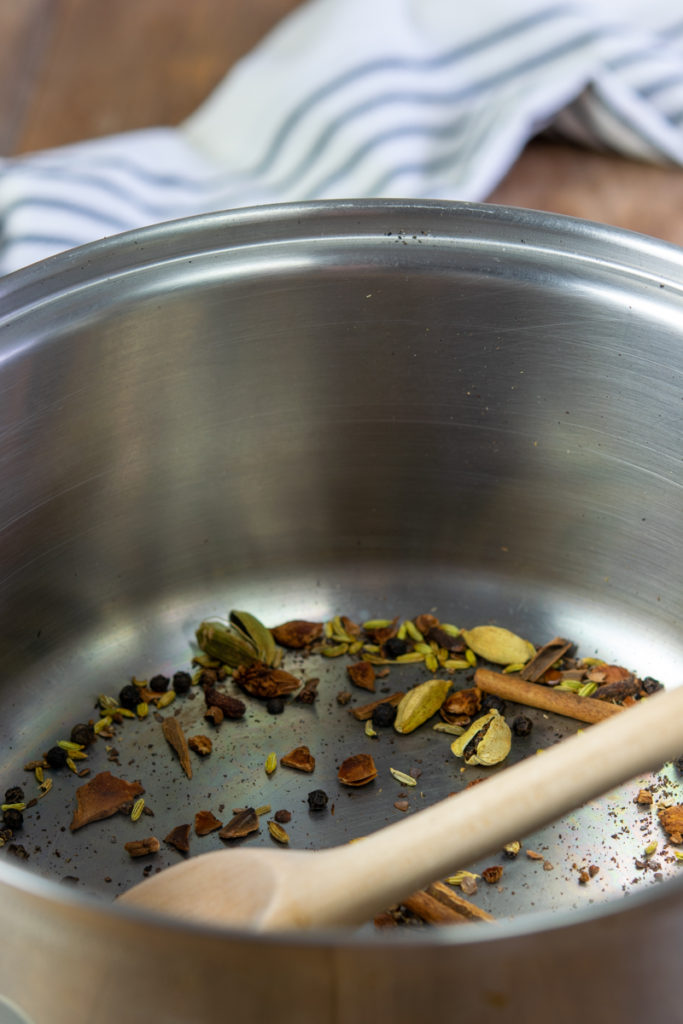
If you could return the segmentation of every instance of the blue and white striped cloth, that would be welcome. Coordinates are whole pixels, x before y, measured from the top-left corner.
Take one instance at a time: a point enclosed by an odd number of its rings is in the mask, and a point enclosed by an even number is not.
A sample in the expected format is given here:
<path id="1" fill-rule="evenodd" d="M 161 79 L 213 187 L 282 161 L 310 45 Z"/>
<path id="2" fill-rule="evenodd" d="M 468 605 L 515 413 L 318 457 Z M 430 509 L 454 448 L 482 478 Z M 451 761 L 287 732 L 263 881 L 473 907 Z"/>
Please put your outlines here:
<path id="1" fill-rule="evenodd" d="M 178 127 L 136 131 L 0 161 L 0 274 L 68 248 L 131 228 L 198 213 L 258 204 L 319 198 L 400 197 L 485 200 L 531 137 L 544 130 L 592 147 L 647 161 L 683 165 L 683 7 L 679 0 L 599 0 L 557 3 L 546 0 L 478 0 L 470 4 L 449 0 L 310 0 L 276 27 L 247 57 L 240 61 L 194 115 Z"/>

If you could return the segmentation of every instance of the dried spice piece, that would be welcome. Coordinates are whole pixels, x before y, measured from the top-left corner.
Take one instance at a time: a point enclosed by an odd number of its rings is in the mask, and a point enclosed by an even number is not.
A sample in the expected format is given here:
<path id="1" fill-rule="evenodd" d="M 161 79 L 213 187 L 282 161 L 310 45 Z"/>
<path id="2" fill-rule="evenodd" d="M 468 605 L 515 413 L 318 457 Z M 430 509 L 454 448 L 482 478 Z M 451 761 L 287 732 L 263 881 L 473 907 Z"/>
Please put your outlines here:
<path id="1" fill-rule="evenodd" d="M 526 663 L 536 654 L 535 647 L 530 642 L 501 627 L 490 625 L 485 625 L 462 631 L 462 635 L 469 648 L 477 655 L 495 664 L 506 665 L 517 663 Z"/>
<path id="2" fill-rule="evenodd" d="M 482 871 L 482 879 L 489 884 L 495 884 L 499 882 L 503 874 L 504 868 L 500 865 L 495 865 L 487 868 Z"/>
<path id="3" fill-rule="evenodd" d="M 673 805 L 674 806 L 658 809 L 658 816 L 662 826 L 668 834 L 671 842 L 677 845 L 683 843 L 683 804 Z"/>
<path id="4" fill-rule="evenodd" d="M 573 642 L 559 636 L 542 646 L 520 671 L 521 678 L 529 682 L 537 682 L 543 677 L 545 672 L 568 653 L 573 646 Z"/>
<path id="5" fill-rule="evenodd" d="M 204 691 L 205 702 L 208 708 L 215 707 L 219 707 L 225 717 L 232 719 L 239 719 L 243 717 L 246 711 L 246 706 L 244 702 L 223 692 L 218 690 L 214 686 L 209 686 Z"/>
<path id="6" fill-rule="evenodd" d="M 267 775 L 271 775 L 276 770 L 277 766 L 277 754 L 273 751 L 268 754 L 264 765 L 264 769 Z"/>
<path id="7" fill-rule="evenodd" d="M 586 678 L 591 681 L 596 682 L 600 685 L 605 684 L 619 683 L 633 678 L 633 674 L 623 666 L 608 664 L 602 662 L 597 665 L 589 667 L 586 673 Z"/>
<path id="8" fill-rule="evenodd" d="M 323 636 L 323 624 L 304 620 L 292 620 L 273 628 L 271 632 L 276 642 L 285 647 L 293 649 L 300 649 L 310 645 Z"/>
<path id="9" fill-rule="evenodd" d="M 350 702 L 352 698 L 351 692 L 347 691 L 341 691 L 337 693 L 336 698 L 337 703 L 341 706 L 344 706 Z"/>
<path id="10" fill-rule="evenodd" d="M 640 805 L 652 805 L 653 801 L 653 795 L 648 789 L 642 788 L 644 789 L 640 789 L 634 802 Z"/>
<path id="11" fill-rule="evenodd" d="M 162 732 L 168 743 L 173 748 L 188 779 L 192 779 L 192 766 L 189 751 L 188 743 L 183 730 L 178 720 L 174 717 L 164 718 L 162 725 Z"/>
<path id="12" fill-rule="evenodd" d="M 194 823 L 195 833 L 199 836 L 204 836 L 218 829 L 222 828 L 222 822 L 214 816 L 212 812 L 208 810 L 203 810 L 195 813 Z"/>
<path id="13" fill-rule="evenodd" d="M 439 710 L 442 718 L 447 722 L 454 724 L 453 720 L 462 716 L 472 717 L 481 709 L 482 694 L 478 687 L 456 691 L 448 695 Z"/>
<path id="14" fill-rule="evenodd" d="M 257 617 L 248 612 L 232 610 L 229 616 L 231 628 L 255 646 L 258 652 L 259 660 L 270 666 L 278 665 L 282 653 L 277 647 L 271 631 L 265 627 Z"/>
<path id="15" fill-rule="evenodd" d="M 397 769 L 390 767 L 389 770 L 392 776 L 403 785 L 412 787 L 417 785 L 417 780 L 411 776 Z"/>
<path id="16" fill-rule="evenodd" d="M 259 830 L 259 826 L 258 815 L 253 807 L 248 807 L 236 812 L 234 816 L 222 829 L 219 833 L 220 838 L 226 840 L 241 838 Z"/>
<path id="17" fill-rule="evenodd" d="M 477 719 L 463 735 L 455 740 L 451 746 L 452 753 L 457 757 L 462 757 L 466 764 L 491 766 L 502 762 L 510 752 L 511 746 L 511 732 L 505 720 L 495 709 Z"/>
<path id="18" fill-rule="evenodd" d="M 141 840 L 131 841 L 124 844 L 124 847 L 132 859 L 157 853 L 160 848 L 160 841 L 155 837 L 148 837 Z"/>
<path id="19" fill-rule="evenodd" d="M 219 726 L 224 721 L 224 713 L 222 709 L 215 705 L 208 707 L 204 715 L 205 719 L 212 722 L 215 726 Z"/>
<path id="20" fill-rule="evenodd" d="M 390 727 L 395 721 L 397 711 L 393 705 L 387 702 L 382 702 L 374 709 L 370 720 L 375 727 Z"/>
<path id="21" fill-rule="evenodd" d="M 359 721 L 364 721 L 372 717 L 376 708 L 383 704 L 388 704 L 393 707 L 399 705 L 404 696 L 404 692 L 398 692 L 394 694 L 364 705 L 350 709 L 350 713 Z"/>
<path id="22" fill-rule="evenodd" d="M 164 842 L 172 846 L 182 853 L 188 853 L 190 848 L 190 842 L 191 824 L 183 824 L 173 828 L 169 834 L 165 837 Z"/>
<path id="23" fill-rule="evenodd" d="M 279 843 L 285 845 L 289 843 L 289 836 L 285 829 L 277 822 L 273 820 L 269 820 L 267 823 L 269 833 L 274 840 Z"/>
<path id="24" fill-rule="evenodd" d="M 277 823 L 282 824 L 288 824 L 292 817 L 291 812 L 285 809 L 277 810 L 274 815 L 274 819 Z"/>
<path id="25" fill-rule="evenodd" d="M 312 705 L 318 697 L 318 692 L 319 678 L 311 678 L 305 682 L 303 689 L 295 696 L 295 701 L 307 705 Z M 270 698 L 268 702 L 268 709 L 270 713 L 273 713 L 270 706 L 275 701 L 282 701 L 282 706 L 284 710 L 284 703 L 281 698 Z"/>
<path id="26" fill-rule="evenodd" d="M 70 826 L 72 832 L 92 822 L 110 817 L 132 803 L 134 799 L 145 791 L 139 781 L 131 782 L 113 776 L 109 771 L 100 773 L 87 783 L 79 787 L 76 791 L 77 807 Z"/>
<path id="27" fill-rule="evenodd" d="M 189 748 L 201 756 L 206 756 L 210 754 L 213 746 L 210 738 L 201 734 L 199 735 L 192 736 L 187 740 Z"/>
<path id="28" fill-rule="evenodd" d="M 514 702 L 552 712 L 586 722 L 597 722 L 615 713 L 621 713 L 624 709 L 616 704 L 600 701 L 590 697 L 580 697 L 574 693 L 562 691 L 536 683 L 529 683 L 514 675 L 508 675 L 481 668 L 475 672 L 475 683 L 483 691 Z"/>
<path id="29" fill-rule="evenodd" d="M 641 692 L 641 681 L 634 676 L 629 674 L 623 679 L 598 685 L 593 695 L 596 700 L 609 701 L 615 700 L 622 701 L 629 697 L 632 697 Z M 597 681 L 592 680 L 593 684 Z"/>
<path id="30" fill-rule="evenodd" d="M 307 800 L 310 811 L 317 812 L 324 810 L 327 806 L 328 802 L 328 796 L 325 791 L 319 789 L 309 792 Z"/>
<path id="31" fill-rule="evenodd" d="M 509 859 L 513 859 L 517 857 L 521 849 L 521 843 L 518 841 L 513 841 L 506 844 L 503 848 L 504 855 Z"/>
<path id="32" fill-rule="evenodd" d="M 415 913 L 431 923 L 442 923 L 449 924 L 480 921 L 489 923 L 495 919 L 487 912 L 454 893 L 452 889 L 440 882 L 436 882 L 429 886 L 419 894 L 410 898 L 410 904 L 407 900 L 403 903 Z M 415 896 L 429 896 L 429 901 L 423 899 L 415 902 Z M 440 914 L 438 910 L 438 904 L 447 912 Z"/>
<path id="33" fill-rule="evenodd" d="M 425 722 L 438 711 L 452 685 L 450 680 L 432 679 L 418 685 L 407 692 L 398 705 L 394 729 L 402 735 L 413 731 Z"/>
<path id="34" fill-rule="evenodd" d="M 92 722 L 87 723 L 78 723 L 71 728 L 70 740 L 83 748 L 90 746 L 96 739 Z"/>
<path id="35" fill-rule="evenodd" d="M 315 759 L 307 746 L 302 745 L 295 748 L 287 754 L 281 757 L 280 762 L 283 766 L 288 767 L 308 773 L 314 772 L 315 764 Z"/>
<path id="36" fill-rule="evenodd" d="M 204 621 L 200 624 L 196 632 L 196 638 L 199 648 L 220 663 L 236 668 L 241 665 L 247 665 L 261 660 L 259 651 L 255 644 L 224 620 L 213 619 Z"/>
<path id="37" fill-rule="evenodd" d="M 376 778 L 377 774 L 377 770 L 372 756 L 365 754 L 358 754 L 345 759 L 338 771 L 338 778 L 341 783 L 348 786 L 359 787 L 368 784 Z"/>
<path id="38" fill-rule="evenodd" d="M 347 667 L 347 673 L 352 682 L 359 687 L 374 692 L 376 675 L 373 667 L 368 661 L 360 661 Z"/>
<path id="39" fill-rule="evenodd" d="M 301 686 L 301 681 L 291 674 L 281 669 L 271 667 L 261 662 L 255 662 L 247 666 L 240 666 L 235 672 L 233 676 L 234 681 L 246 692 L 255 697 L 264 698 L 280 697 L 292 692 Z"/>
<path id="40" fill-rule="evenodd" d="M 398 616 L 392 620 L 368 620 L 363 625 L 363 630 L 370 641 L 376 644 L 381 645 L 396 635 L 398 628 Z"/>
<path id="41" fill-rule="evenodd" d="M 145 802 L 143 797 L 139 797 L 134 803 L 130 813 L 131 821 L 137 821 L 141 816 L 145 808 Z"/>

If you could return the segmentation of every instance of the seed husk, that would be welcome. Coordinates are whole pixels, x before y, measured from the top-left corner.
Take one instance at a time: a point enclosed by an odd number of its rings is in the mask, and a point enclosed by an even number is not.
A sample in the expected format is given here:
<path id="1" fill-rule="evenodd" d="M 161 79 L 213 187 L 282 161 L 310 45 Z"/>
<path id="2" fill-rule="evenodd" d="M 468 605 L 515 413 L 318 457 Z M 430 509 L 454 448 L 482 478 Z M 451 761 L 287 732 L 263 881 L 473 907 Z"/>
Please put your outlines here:
<path id="1" fill-rule="evenodd" d="M 276 642 L 282 646 L 292 649 L 300 649 L 308 646 L 323 636 L 323 624 L 318 622 L 311 622 L 304 620 L 290 620 L 272 629 L 271 631 Z"/>
<path id="2" fill-rule="evenodd" d="M 403 785 L 408 786 L 417 786 L 417 780 L 408 774 L 394 768 L 390 767 L 389 771 L 394 778 Z"/>
<path id="3" fill-rule="evenodd" d="M 230 624 L 246 641 L 254 646 L 258 654 L 258 660 L 269 666 L 273 666 L 277 664 L 279 657 L 273 634 L 257 617 L 248 612 L 232 610 L 229 616 Z"/>
<path id="4" fill-rule="evenodd" d="M 270 752 L 267 757 L 264 766 L 266 774 L 270 775 L 276 770 L 277 766 L 277 756 L 275 752 Z"/>
<path id="5" fill-rule="evenodd" d="M 248 665 L 261 660 L 257 646 L 241 632 L 232 627 L 230 623 L 219 619 L 211 619 L 202 622 L 196 632 L 196 640 L 201 650 L 220 663 L 236 668 L 242 665 Z"/>
<path id="6" fill-rule="evenodd" d="M 281 757 L 280 761 L 283 766 L 288 767 L 308 773 L 312 773 L 315 767 L 315 759 L 307 746 L 302 745 L 295 748 L 287 754 Z"/>
<path id="7" fill-rule="evenodd" d="M 377 738 L 377 733 L 373 726 L 371 718 L 366 720 L 364 730 L 365 735 L 371 738 Z"/>
<path id="8" fill-rule="evenodd" d="M 425 722 L 438 711 L 452 685 L 450 680 L 431 679 L 415 687 L 407 692 L 398 705 L 397 714 L 394 724 L 395 731 L 404 734 L 412 732 Z"/>
<path id="9" fill-rule="evenodd" d="M 535 648 L 531 643 L 508 630 L 494 625 L 475 626 L 472 630 L 463 630 L 462 635 L 469 649 L 486 660 L 504 666 L 516 663 L 527 663 L 536 653 Z M 467 650 L 464 655 L 467 659 Z"/>
<path id="10" fill-rule="evenodd" d="M 505 720 L 496 709 L 477 719 L 464 734 L 456 739 L 451 746 L 452 753 L 457 757 L 462 757 L 467 765 L 483 765 L 488 766 L 500 763 L 507 757 L 511 748 L 511 732 Z"/>
<path id="11" fill-rule="evenodd" d="M 336 644 L 324 646 L 320 652 L 323 656 L 330 658 L 335 658 L 347 653 L 350 645 L 346 642 L 342 642 Z"/>
<path id="12" fill-rule="evenodd" d="M 219 837 L 225 840 L 241 838 L 259 830 L 259 825 L 258 816 L 254 807 L 249 807 L 236 812 L 233 818 L 223 827 L 219 833 Z"/>
<path id="13" fill-rule="evenodd" d="M 377 774 L 377 770 L 371 755 L 365 754 L 357 754 L 345 759 L 338 771 L 338 778 L 341 783 L 348 786 L 359 787 L 368 784 L 376 778 Z"/>
<path id="14" fill-rule="evenodd" d="M 169 834 L 165 837 L 164 842 L 172 846 L 182 853 L 188 853 L 190 848 L 190 842 L 191 824 L 182 824 L 173 828 Z"/>
<path id="15" fill-rule="evenodd" d="M 203 810 L 195 813 L 194 823 L 195 833 L 199 836 L 205 836 L 218 829 L 222 828 L 222 822 L 214 816 L 210 810 Z"/>
<path id="16" fill-rule="evenodd" d="M 132 821 L 137 821 L 141 816 L 145 805 L 145 801 L 143 797 L 139 797 L 134 803 L 132 808 L 130 817 Z"/>
<path id="17" fill-rule="evenodd" d="M 289 843 L 289 836 L 285 829 L 280 824 L 274 820 L 269 820 L 267 824 L 270 835 L 278 843 L 285 845 Z"/>
<path id="18" fill-rule="evenodd" d="M 347 667 L 347 673 L 352 682 L 358 687 L 369 691 L 374 692 L 376 675 L 372 665 L 368 662 L 362 660 Z"/>
<path id="19" fill-rule="evenodd" d="M 185 773 L 188 779 L 192 779 L 192 764 L 190 756 L 188 743 L 183 730 L 178 720 L 174 717 L 167 717 L 162 723 L 162 731 L 164 736 L 176 754 Z"/>

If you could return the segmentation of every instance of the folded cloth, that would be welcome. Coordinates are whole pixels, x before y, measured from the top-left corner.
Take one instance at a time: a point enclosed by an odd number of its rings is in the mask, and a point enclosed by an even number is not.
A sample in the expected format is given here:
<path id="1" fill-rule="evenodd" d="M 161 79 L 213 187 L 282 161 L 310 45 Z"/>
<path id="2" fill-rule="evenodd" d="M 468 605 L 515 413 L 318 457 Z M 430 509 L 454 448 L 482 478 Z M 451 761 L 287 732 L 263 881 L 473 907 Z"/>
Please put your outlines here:
<path id="1" fill-rule="evenodd" d="M 257 204 L 325 198 L 386 197 L 485 200 L 531 137 L 542 131 L 641 160 L 683 164 L 683 10 L 677 0 L 595 0 L 555 3 L 544 0 L 478 0 L 470 5 L 443 0 L 310 0 L 281 22 L 248 56 L 238 63 L 192 117 L 178 127 L 136 131 L 0 161 L 0 274 L 68 248 L 128 229 L 198 213 Z"/>

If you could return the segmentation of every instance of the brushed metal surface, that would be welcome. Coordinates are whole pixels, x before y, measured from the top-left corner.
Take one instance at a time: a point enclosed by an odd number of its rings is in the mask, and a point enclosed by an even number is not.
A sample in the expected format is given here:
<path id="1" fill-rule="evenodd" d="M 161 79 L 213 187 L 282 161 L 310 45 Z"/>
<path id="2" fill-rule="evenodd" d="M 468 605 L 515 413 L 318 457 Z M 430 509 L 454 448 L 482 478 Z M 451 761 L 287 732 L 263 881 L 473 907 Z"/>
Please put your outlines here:
<path id="1" fill-rule="evenodd" d="M 515 210 L 463 204 L 375 202 L 274 207 L 165 225 L 75 251 L 0 281 L 0 616 L 2 788 L 27 780 L 22 766 L 92 712 L 94 698 L 136 677 L 188 667 L 194 628 L 203 616 L 246 607 L 271 625 L 290 617 L 410 615 L 430 609 L 461 626 L 492 620 L 541 642 L 558 633 L 573 637 L 583 654 L 596 653 L 677 686 L 681 661 L 681 446 L 683 261 L 677 248 L 591 224 Z M 106 903 L 143 871 L 121 848 L 141 830 L 121 817 L 69 834 L 75 779 L 55 774 L 55 787 L 26 825 L 26 870 L 0 852 L 0 991 L 41 1021 L 67 1019 L 77 998 L 95 1022 L 120 1019 L 112 962 L 128 979 L 127 1015 L 137 1021 L 153 1006 L 164 1020 L 215 1020 L 214 970 L 235 981 L 237 1019 L 264 1019 L 275 999 L 286 1022 L 314 1005 L 320 1021 L 411 1020 L 426 1007 L 445 1010 L 454 964 L 475 982 L 458 994 L 458 1009 L 480 1021 L 555 1018 L 570 1021 L 585 1007 L 607 1021 L 642 1019 L 642 978 L 622 978 L 619 998 L 605 993 L 636 947 L 663 989 L 676 975 L 664 943 L 674 946 L 683 894 L 672 855 L 645 873 L 633 865 L 648 841 L 662 838 L 654 817 L 632 804 L 640 779 L 526 840 L 553 869 L 520 858 L 506 865 L 503 885 L 479 892 L 477 901 L 503 920 L 490 934 L 467 929 L 285 940 L 171 931 L 112 910 Z M 274 718 L 252 703 L 245 721 L 221 728 L 214 753 L 186 785 L 154 723 L 126 723 L 115 739 L 119 768 L 101 757 L 96 767 L 143 779 L 154 816 L 143 823 L 161 837 L 199 809 L 267 803 L 292 810 L 291 844 L 316 847 L 346 841 L 398 816 L 389 766 L 422 772 L 410 812 L 466 784 L 484 770 L 460 771 L 444 738 L 424 729 L 409 737 L 369 739 L 334 698 L 346 686 L 344 664 L 311 658 L 299 667 L 321 679 L 319 702 Z M 362 749 L 374 754 L 382 784 L 348 794 L 335 780 L 339 760 Z M 308 742 L 319 762 L 310 781 L 283 769 L 265 779 L 265 753 Z M 515 757 L 525 756 L 577 728 L 537 714 L 529 743 L 516 745 Z M 601 974 L 579 990 L 567 977 L 567 964 L 588 949 L 600 950 Z M 269 986 L 238 987 L 253 956 L 267 957 Z M 335 815 L 309 815 L 305 793 L 318 785 L 332 795 Z M 655 780 L 660 796 L 681 800 L 679 777 L 671 767 Z M 393 669 L 385 685 L 395 690 L 425 677 L 424 668 Z M 198 701 L 184 701 L 180 717 L 188 730 L 204 731 Z M 602 871 L 589 886 L 578 886 L 576 866 L 595 861 Z M 27 947 L 39 950 L 45 986 L 26 987 L 38 968 Z M 222 843 L 214 836 L 192 840 L 193 853 Z M 193 969 L 167 976 L 180 952 Z M 65 991 L 63 1018 L 46 991 Z M 177 854 L 164 846 L 157 863 L 172 863 Z"/>

